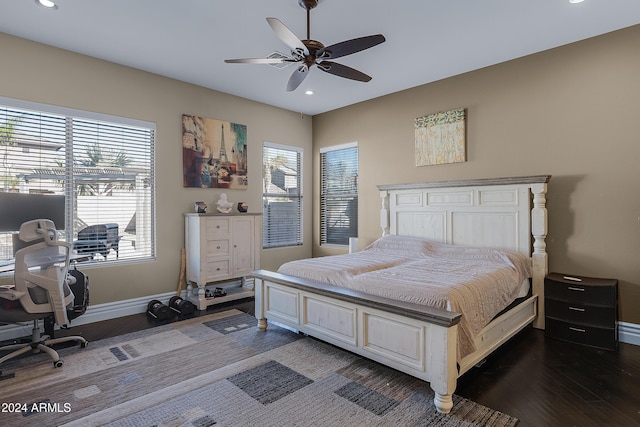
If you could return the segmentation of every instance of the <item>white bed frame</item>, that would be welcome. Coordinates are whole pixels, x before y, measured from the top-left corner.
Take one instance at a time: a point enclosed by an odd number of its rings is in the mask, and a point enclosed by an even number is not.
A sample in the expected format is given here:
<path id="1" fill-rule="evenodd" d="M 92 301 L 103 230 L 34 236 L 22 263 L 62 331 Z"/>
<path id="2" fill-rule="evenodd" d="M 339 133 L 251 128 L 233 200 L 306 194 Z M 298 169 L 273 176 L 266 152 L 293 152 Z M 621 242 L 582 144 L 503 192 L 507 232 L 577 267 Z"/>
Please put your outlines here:
<path id="1" fill-rule="evenodd" d="M 373 296 L 312 281 L 262 270 L 255 272 L 255 312 L 260 330 L 266 330 L 268 319 L 285 325 L 428 382 L 435 393 L 434 402 L 438 412 L 448 413 L 453 406 L 452 397 L 458 378 L 519 331 L 532 322 L 536 328 L 544 329 L 544 277 L 548 270 L 545 240 L 547 230 L 546 191 L 550 175 L 378 186 L 382 202 L 380 216 L 382 233 L 422 237 L 453 244 L 495 247 L 516 250 L 531 255 L 533 262 L 532 296 L 488 324 L 475 339 L 476 351 L 457 361 L 457 327 L 461 314 Z"/>

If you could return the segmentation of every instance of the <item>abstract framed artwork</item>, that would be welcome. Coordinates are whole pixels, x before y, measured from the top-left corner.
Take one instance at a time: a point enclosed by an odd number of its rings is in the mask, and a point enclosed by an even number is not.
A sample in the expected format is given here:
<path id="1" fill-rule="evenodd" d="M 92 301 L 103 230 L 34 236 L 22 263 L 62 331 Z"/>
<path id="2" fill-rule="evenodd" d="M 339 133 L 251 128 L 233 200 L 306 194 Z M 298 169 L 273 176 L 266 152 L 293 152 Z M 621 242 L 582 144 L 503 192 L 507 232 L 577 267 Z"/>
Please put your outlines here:
<path id="1" fill-rule="evenodd" d="M 465 110 L 462 108 L 423 116 L 415 119 L 415 152 L 416 166 L 434 165 L 464 162 L 466 161 L 466 119 Z"/>
<path id="2" fill-rule="evenodd" d="M 247 126 L 235 123 L 191 115 L 182 115 L 183 178 L 184 187 L 197 188 L 215 188 L 246 189 L 248 185 L 247 178 Z"/>

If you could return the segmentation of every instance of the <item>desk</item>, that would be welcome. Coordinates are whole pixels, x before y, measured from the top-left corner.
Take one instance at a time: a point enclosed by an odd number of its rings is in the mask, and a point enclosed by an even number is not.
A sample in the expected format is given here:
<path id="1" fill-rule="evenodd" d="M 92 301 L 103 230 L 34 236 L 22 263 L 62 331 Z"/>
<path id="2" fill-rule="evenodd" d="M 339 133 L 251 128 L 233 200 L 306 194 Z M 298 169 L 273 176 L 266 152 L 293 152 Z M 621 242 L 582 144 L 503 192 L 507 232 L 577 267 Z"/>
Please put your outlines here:
<path id="1" fill-rule="evenodd" d="M 93 256 L 86 254 L 74 254 L 70 256 L 70 264 L 75 264 L 79 262 L 87 261 L 93 259 Z M 15 269 L 15 265 L 13 262 L 5 265 L 0 265 L 0 273 L 4 273 L 13 272 Z"/>

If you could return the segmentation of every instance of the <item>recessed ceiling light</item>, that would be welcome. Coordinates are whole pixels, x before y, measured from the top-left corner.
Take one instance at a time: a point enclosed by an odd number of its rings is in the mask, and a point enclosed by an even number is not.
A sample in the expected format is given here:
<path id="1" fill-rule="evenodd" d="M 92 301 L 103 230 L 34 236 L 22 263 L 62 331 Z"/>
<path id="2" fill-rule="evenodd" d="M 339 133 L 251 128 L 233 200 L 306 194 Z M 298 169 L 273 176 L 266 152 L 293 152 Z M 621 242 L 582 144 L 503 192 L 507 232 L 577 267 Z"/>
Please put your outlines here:
<path id="1" fill-rule="evenodd" d="M 569 4 L 570 3 L 574 4 L 583 2 L 585 0 L 569 0 Z"/>
<path id="2" fill-rule="evenodd" d="M 38 5 L 51 9 L 57 9 L 58 7 L 53 1 L 49 0 L 35 0 Z"/>
<path id="3" fill-rule="evenodd" d="M 305 93 L 307 95 L 312 95 L 314 94 L 313 90 L 306 90 Z"/>

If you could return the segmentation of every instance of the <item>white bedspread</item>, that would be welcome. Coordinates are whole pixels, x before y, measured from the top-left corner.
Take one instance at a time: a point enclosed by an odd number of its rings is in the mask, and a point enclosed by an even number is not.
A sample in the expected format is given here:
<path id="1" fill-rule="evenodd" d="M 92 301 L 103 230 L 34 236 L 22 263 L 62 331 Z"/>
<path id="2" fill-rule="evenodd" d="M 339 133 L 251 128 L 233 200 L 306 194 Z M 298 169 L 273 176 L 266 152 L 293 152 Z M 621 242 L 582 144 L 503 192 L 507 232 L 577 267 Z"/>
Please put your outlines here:
<path id="1" fill-rule="evenodd" d="M 521 293 L 522 285 L 531 275 L 531 261 L 529 257 L 516 252 L 493 249 L 448 245 L 421 239 L 396 236 L 385 236 L 363 250 L 353 254 L 322 257 L 289 262 L 281 266 L 278 272 L 298 277 L 311 279 L 387 298 L 436 307 L 463 314 L 458 329 L 458 359 L 462 358 L 475 350 L 474 336 Z"/>

